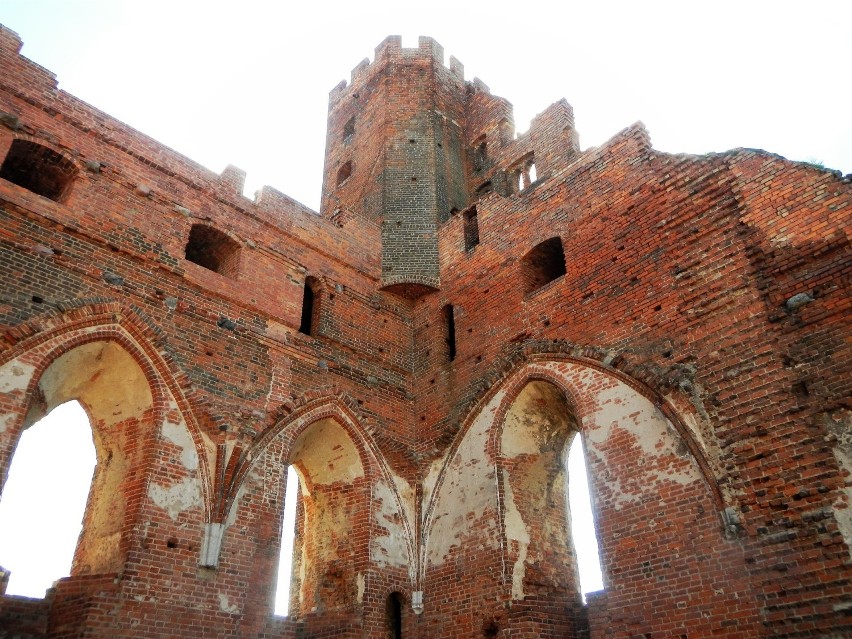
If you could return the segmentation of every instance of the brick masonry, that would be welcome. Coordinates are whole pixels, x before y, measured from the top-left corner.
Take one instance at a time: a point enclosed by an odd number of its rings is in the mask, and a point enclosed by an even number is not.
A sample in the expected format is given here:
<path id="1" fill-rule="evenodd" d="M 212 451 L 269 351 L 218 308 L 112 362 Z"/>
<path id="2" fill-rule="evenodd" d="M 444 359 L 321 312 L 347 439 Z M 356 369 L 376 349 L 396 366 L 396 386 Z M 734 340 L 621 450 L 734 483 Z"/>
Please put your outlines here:
<path id="1" fill-rule="evenodd" d="M 5 479 L 21 431 L 61 402 L 78 398 L 90 414 L 99 460 L 71 576 L 60 580 L 42 601 L 0 595 L 0 637 L 590 637 L 594 638 L 843 637 L 852 634 L 852 439 L 850 303 L 852 192 L 850 177 L 748 148 L 700 157 L 655 152 L 642 125 L 629 126 L 600 147 L 580 151 L 571 108 L 563 100 L 544 109 L 524 135 L 514 136 L 511 105 L 477 80 L 465 81 L 463 66 L 426 37 L 412 50 L 390 37 L 331 94 L 322 204 L 319 214 L 266 186 L 254 201 L 242 196 L 243 173 L 235 167 L 212 173 L 61 90 L 50 72 L 21 56 L 18 35 L 0 27 L 0 160 L 11 157 L 0 177 L 0 466 Z M 575 436 L 585 443 L 606 588 L 582 603 L 567 524 L 565 450 Z M 290 617 L 272 616 L 287 466 L 293 464 L 302 480 Z M 401 628 L 395 628 L 392 601 L 402 601 Z"/>

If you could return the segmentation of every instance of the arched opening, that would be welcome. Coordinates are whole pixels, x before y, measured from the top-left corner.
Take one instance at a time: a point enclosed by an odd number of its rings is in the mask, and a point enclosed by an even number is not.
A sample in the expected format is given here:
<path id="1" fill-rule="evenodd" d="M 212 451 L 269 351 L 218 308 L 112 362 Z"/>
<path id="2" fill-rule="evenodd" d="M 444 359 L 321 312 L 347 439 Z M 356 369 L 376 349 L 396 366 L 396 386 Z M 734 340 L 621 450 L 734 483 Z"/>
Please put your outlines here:
<path id="1" fill-rule="evenodd" d="M 16 139 L 12 143 L 8 153 L 0 167 L 0 177 L 42 196 L 60 202 L 64 200 L 77 173 L 77 169 L 69 159 L 49 148 L 28 140 Z"/>
<path id="2" fill-rule="evenodd" d="M 525 294 L 530 294 L 566 274 L 564 251 L 561 238 L 557 236 L 544 241 L 532 248 L 521 260 L 521 273 Z"/>
<path id="3" fill-rule="evenodd" d="M 70 571 L 71 576 L 121 572 L 129 547 L 130 521 L 146 496 L 139 491 L 139 477 L 153 420 L 154 403 L 150 385 L 140 365 L 117 341 L 93 341 L 75 347 L 53 360 L 40 376 L 22 425 L 24 430 L 61 405 L 75 399 L 85 407 L 90 421 L 97 463 L 88 496 L 82 528 Z M 54 483 L 62 481 L 61 475 L 50 474 Z"/>
<path id="4" fill-rule="evenodd" d="M 288 614 L 298 616 L 313 612 L 354 609 L 358 599 L 357 558 L 365 553 L 359 545 L 361 537 L 352 533 L 366 528 L 368 520 L 369 490 L 358 450 L 343 427 L 336 420 L 325 418 L 312 424 L 300 434 L 292 446 L 288 464 L 298 475 L 297 501 L 293 521 L 293 549 L 291 555 L 289 592 L 276 592 L 276 602 L 286 595 L 289 599 Z M 281 569 L 286 569 L 286 557 L 279 560 L 279 589 L 285 581 L 280 576 Z M 287 493 L 294 487 L 288 480 Z M 282 543 L 282 553 L 287 552 Z M 285 518 L 287 506 L 285 498 Z"/>
<path id="5" fill-rule="evenodd" d="M 513 598 L 522 599 L 530 593 L 546 594 L 556 599 L 565 598 L 565 606 L 585 592 L 587 583 L 595 584 L 595 572 L 600 576 L 600 563 L 593 560 L 597 555 L 595 528 L 586 478 L 579 424 L 562 391 L 551 383 L 535 379 L 526 384 L 507 411 L 500 443 L 502 460 L 506 534 L 514 551 L 512 589 Z M 590 542 L 595 548 L 589 576 L 580 574 L 579 553 L 589 554 Z M 585 571 L 588 563 L 584 560 L 581 565 Z M 600 589 L 592 584 L 589 589 Z"/>
<path id="6" fill-rule="evenodd" d="M 80 403 L 72 400 L 57 407 L 22 433 L 15 451 L 0 502 L 0 559 L 0 563 L 10 574 L 6 594 L 41 598 L 54 581 L 69 575 L 78 542 L 96 463 L 96 455 L 89 418 Z"/>
<path id="7" fill-rule="evenodd" d="M 402 639 L 402 622 L 403 600 L 402 595 L 398 592 L 394 592 L 389 594 L 386 601 L 386 613 L 387 635 L 388 639 Z"/>
<path id="8" fill-rule="evenodd" d="M 212 227 L 201 224 L 194 224 L 191 228 L 185 250 L 185 258 L 191 262 L 229 278 L 236 279 L 239 272 L 239 244 L 224 233 Z"/>

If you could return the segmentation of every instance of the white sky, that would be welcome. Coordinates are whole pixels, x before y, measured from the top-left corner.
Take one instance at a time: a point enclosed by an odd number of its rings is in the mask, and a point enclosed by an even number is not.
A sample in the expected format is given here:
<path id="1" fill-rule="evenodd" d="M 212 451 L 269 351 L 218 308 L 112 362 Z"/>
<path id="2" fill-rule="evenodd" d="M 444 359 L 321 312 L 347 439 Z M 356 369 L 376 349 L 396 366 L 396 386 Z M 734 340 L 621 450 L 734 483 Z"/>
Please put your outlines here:
<path id="1" fill-rule="evenodd" d="M 363 57 L 372 57 L 375 46 L 389 34 L 402 34 L 404 46 L 416 46 L 417 35 L 431 35 L 464 64 L 468 80 L 475 75 L 515 105 L 518 131 L 524 130 L 532 116 L 563 96 L 573 105 L 583 148 L 598 145 L 638 119 L 645 123 L 658 150 L 699 153 L 744 146 L 762 148 L 798 160 L 816 160 L 847 173 L 852 172 L 852 85 L 848 66 L 852 57 L 852 2 L 845 0 L 800 1 L 610 2 L 464 3 L 460 2 L 301 2 L 190 0 L 0 0 L 0 22 L 21 34 L 25 55 L 57 74 L 61 87 L 219 173 L 229 163 L 248 171 L 249 192 L 266 183 L 316 209 L 320 198 L 328 93 Z"/>

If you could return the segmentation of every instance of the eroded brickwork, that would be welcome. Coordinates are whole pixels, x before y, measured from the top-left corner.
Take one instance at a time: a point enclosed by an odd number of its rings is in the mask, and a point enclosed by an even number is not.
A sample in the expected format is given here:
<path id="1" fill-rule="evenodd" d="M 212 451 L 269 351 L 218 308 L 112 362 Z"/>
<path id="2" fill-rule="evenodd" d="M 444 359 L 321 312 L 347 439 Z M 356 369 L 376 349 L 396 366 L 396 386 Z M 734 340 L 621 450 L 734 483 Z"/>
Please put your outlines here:
<path id="1" fill-rule="evenodd" d="M 852 630 L 852 492 L 850 300 L 852 193 L 849 177 L 750 149 L 697 157 L 657 153 L 641 124 L 626 128 L 603 146 L 581 152 L 570 106 L 562 100 L 543 110 L 523 136 L 514 134 L 511 104 L 492 93 L 426 37 L 412 50 L 390 37 L 331 94 L 323 198 L 319 214 L 266 186 L 254 201 L 242 196 L 243 172 L 231 166 L 218 176 L 60 90 L 49 72 L 21 56 L 18 36 L 0 27 L 0 470 L 5 480 L 21 431 L 65 400 L 78 399 L 89 412 L 99 461 L 72 572 L 39 600 L 0 596 L 0 637 L 411 637 L 434 639 L 456 637 L 846 637 Z M 582 601 L 568 522 L 566 449 L 579 436 L 585 447 L 606 589 Z M 301 479 L 290 617 L 272 615 L 287 470 L 293 464 Z"/>

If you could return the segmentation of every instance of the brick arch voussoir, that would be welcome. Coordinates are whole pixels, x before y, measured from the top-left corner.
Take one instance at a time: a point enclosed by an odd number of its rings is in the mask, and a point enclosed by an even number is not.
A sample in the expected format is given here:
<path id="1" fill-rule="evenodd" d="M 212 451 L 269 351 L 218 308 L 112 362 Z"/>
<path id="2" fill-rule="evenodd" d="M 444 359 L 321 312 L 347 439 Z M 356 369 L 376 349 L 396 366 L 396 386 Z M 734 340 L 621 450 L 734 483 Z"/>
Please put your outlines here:
<path id="1" fill-rule="evenodd" d="M 199 463 L 199 474 L 207 518 L 212 507 L 211 475 L 201 428 L 196 416 L 195 404 L 201 403 L 188 377 L 178 366 L 166 346 L 165 335 L 142 310 L 134 306 L 106 298 L 88 298 L 59 302 L 54 308 L 19 325 L 7 329 L 0 337 L 0 366 L 21 356 L 33 356 L 35 368 L 25 394 L 25 403 L 32 401 L 42 374 L 57 358 L 79 346 L 96 341 L 109 341 L 117 343 L 131 356 L 143 372 L 152 392 L 155 423 L 159 423 L 165 418 L 169 394 L 175 400 L 195 445 Z M 23 424 L 23 415 L 16 426 L 19 430 Z"/>

